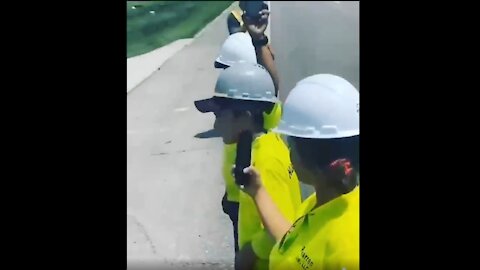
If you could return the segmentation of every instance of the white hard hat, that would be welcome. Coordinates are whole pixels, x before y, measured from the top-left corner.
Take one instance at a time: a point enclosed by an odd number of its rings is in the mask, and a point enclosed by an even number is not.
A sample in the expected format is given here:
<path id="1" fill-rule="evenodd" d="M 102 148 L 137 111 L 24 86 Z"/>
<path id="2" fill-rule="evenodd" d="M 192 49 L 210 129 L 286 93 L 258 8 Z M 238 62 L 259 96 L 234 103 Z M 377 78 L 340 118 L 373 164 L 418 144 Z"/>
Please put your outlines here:
<path id="1" fill-rule="evenodd" d="M 238 62 L 257 63 L 256 53 L 252 43 L 252 39 L 248 33 L 239 32 L 231 35 L 225 40 L 221 48 L 219 56 L 217 57 L 215 61 L 226 66 L 230 66 L 233 64 Z"/>
<path id="2" fill-rule="evenodd" d="M 214 97 L 219 97 L 223 98 L 240 100 L 261 101 L 266 102 L 275 103 L 279 100 L 275 95 L 275 89 L 272 78 L 266 69 L 261 65 L 250 63 L 235 63 L 230 67 L 221 71 L 216 83 Z M 216 104 L 215 98 L 195 101 L 195 105 L 200 112 L 211 112 L 218 108 L 218 104 Z"/>
<path id="3" fill-rule="evenodd" d="M 286 135 L 303 138 L 317 138 L 321 139 L 340 138 L 350 137 L 359 135 L 359 93 L 355 87 L 343 78 L 329 74 L 320 74 L 308 77 L 298 82 L 288 95 L 283 106 L 283 113 L 282 118 L 278 126 L 274 131 Z"/>

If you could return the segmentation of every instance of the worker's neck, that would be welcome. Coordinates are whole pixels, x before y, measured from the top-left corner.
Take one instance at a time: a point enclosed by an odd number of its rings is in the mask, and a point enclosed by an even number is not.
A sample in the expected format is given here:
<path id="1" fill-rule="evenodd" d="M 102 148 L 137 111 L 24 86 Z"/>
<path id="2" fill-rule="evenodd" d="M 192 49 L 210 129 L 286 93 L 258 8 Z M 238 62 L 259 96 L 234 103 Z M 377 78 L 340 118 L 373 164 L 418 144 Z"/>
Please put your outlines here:
<path id="1" fill-rule="evenodd" d="M 250 131 L 252 134 L 253 140 L 254 140 L 263 135 L 266 133 L 264 129 L 262 128 L 258 128 L 256 127 L 252 124 L 250 127 L 242 131 L 242 132 L 246 131 Z"/>
<path id="2" fill-rule="evenodd" d="M 317 204 L 316 202 L 315 208 L 319 207 L 323 205 L 340 196 L 342 195 L 335 189 L 331 187 L 326 186 L 316 185 L 315 188 L 316 194 L 316 198 Z"/>

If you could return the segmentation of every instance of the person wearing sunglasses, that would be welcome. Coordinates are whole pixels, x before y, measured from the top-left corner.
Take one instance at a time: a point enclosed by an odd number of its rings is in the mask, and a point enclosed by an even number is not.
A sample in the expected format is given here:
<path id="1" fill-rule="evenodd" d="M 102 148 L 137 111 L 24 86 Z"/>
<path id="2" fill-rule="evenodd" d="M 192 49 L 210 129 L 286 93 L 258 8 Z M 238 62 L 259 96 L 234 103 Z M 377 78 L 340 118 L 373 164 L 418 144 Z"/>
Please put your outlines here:
<path id="1" fill-rule="evenodd" d="M 224 144 L 223 155 L 222 173 L 225 185 L 225 192 L 221 202 L 223 212 L 228 215 L 232 223 L 234 240 L 234 248 L 235 252 L 238 252 L 238 222 L 239 200 L 239 189 L 235 182 L 234 178 L 231 174 L 232 167 L 235 163 L 237 146 L 235 142 L 229 144 Z M 257 63 L 257 59 L 250 35 L 247 33 L 240 32 L 229 35 L 228 38 L 223 43 L 219 54 L 215 60 L 214 65 L 215 69 L 221 69 L 225 70 L 236 63 L 248 63 L 255 64 Z"/>
<path id="2" fill-rule="evenodd" d="M 277 204 L 263 186 L 263 171 L 255 169 L 255 164 L 243 171 L 250 177 L 249 185 L 243 186 L 243 190 L 254 200 L 263 223 L 270 234 L 277 242 L 270 253 L 269 262 L 269 270 L 296 269 L 335 269 L 342 270 L 359 269 L 359 92 L 346 79 L 330 74 L 319 74 L 302 79 L 290 92 L 284 104 L 284 111 L 279 126 L 273 131 L 287 136 L 291 160 L 300 181 L 315 188 L 315 193 L 305 200 L 299 208 L 296 221 L 292 223 L 278 209 Z"/>
<path id="3" fill-rule="evenodd" d="M 258 63 L 264 66 L 272 77 L 275 86 L 278 86 L 278 76 L 270 46 L 266 51 L 263 45 L 255 47 L 251 35 L 256 36 L 263 35 L 265 29 L 258 31 L 253 27 L 248 25 L 248 29 L 253 33 L 245 32 L 247 28 L 242 19 L 243 11 L 234 10 L 229 14 L 228 25 L 230 34 L 221 47 L 220 52 L 214 62 L 215 69 L 226 69 L 236 63 Z M 231 169 L 236 159 L 237 143 L 224 144 L 223 156 L 222 173 L 225 184 L 225 192 L 221 202 L 223 212 L 228 215 L 232 223 L 234 240 L 234 250 L 238 253 L 238 222 L 239 200 L 239 190 L 231 173 Z M 281 114 L 281 105 L 279 102 L 274 105 L 273 109 L 263 115 L 263 123 L 265 130 L 269 130 L 277 125 L 280 120 Z M 238 25 L 231 22 L 234 17 L 241 27 L 237 29 L 233 26 Z M 276 97 L 278 95 L 278 88 L 275 88 Z"/>
<path id="4" fill-rule="evenodd" d="M 201 113 L 212 112 L 216 115 L 214 127 L 222 137 L 224 144 L 237 144 L 242 133 L 247 132 L 251 133 L 253 138 L 251 145 L 251 163 L 262 172 L 263 186 L 273 199 L 282 215 L 290 222 L 294 221 L 296 211 L 301 203 L 301 197 L 299 183 L 290 161 L 288 148 L 279 135 L 266 130 L 264 126 L 264 116 L 271 111 L 278 99 L 275 95 L 275 88 L 271 77 L 267 70 L 261 65 L 249 63 L 235 63 L 230 67 L 221 71 L 216 83 L 214 96 L 208 99 L 195 101 L 195 106 Z M 254 203 L 248 195 L 239 191 L 238 239 L 239 249 L 235 257 L 235 269 L 268 269 L 268 257 L 275 242 L 264 228 Z M 230 175 L 233 169 L 229 167 Z"/>

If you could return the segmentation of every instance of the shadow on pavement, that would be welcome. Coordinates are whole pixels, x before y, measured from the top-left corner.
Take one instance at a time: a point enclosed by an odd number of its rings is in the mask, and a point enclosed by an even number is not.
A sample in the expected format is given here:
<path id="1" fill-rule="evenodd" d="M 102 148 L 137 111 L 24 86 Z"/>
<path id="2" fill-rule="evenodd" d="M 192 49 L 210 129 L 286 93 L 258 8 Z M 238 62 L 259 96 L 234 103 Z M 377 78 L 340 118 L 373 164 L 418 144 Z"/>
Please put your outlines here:
<path id="1" fill-rule="evenodd" d="M 219 135 L 215 130 L 216 129 L 212 129 L 210 130 L 196 134 L 194 137 L 197 138 L 204 139 L 209 138 L 213 138 L 220 137 L 220 133 Z"/>

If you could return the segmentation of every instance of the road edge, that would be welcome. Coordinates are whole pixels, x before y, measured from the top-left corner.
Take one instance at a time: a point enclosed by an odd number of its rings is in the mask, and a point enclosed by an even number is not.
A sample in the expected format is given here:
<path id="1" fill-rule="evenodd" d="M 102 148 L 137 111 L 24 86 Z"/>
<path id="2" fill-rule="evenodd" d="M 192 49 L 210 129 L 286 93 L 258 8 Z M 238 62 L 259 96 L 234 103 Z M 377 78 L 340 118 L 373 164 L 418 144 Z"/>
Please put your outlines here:
<path id="1" fill-rule="evenodd" d="M 172 42 L 164 46 L 158 48 L 154 50 L 138 56 L 127 58 L 127 94 L 134 90 L 139 86 L 146 80 L 152 76 L 154 72 L 160 68 L 166 62 L 172 57 L 191 44 L 193 41 L 195 39 L 202 35 L 209 26 L 218 20 L 225 14 L 230 12 L 233 8 L 238 7 L 238 1 L 235 1 L 229 6 L 210 22 L 198 32 L 194 36 L 193 38 L 187 39 L 179 39 Z M 178 48 L 174 49 L 161 57 L 159 62 L 151 67 L 141 75 L 139 75 L 140 79 L 129 77 L 129 64 L 129 58 L 131 63 L 133 58 L 140 59 L 139 57 L 144 58 L 151 58 L 148 56 L 152 56 L 156 54 L 159 54 L 159 50 L 168 50 L 170 46 L 182 40 L 187 41 Z M 129 81 L 134 80 L 133 84 L 129 86 Z"/>

